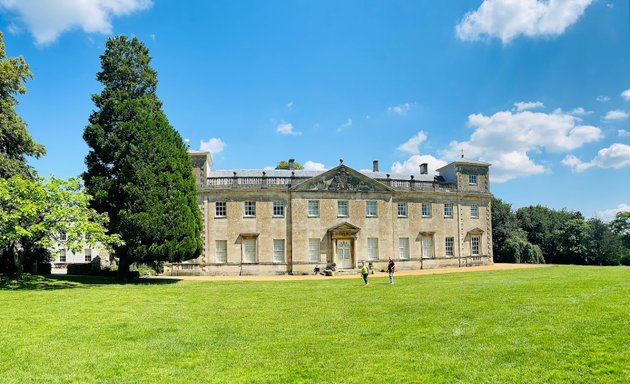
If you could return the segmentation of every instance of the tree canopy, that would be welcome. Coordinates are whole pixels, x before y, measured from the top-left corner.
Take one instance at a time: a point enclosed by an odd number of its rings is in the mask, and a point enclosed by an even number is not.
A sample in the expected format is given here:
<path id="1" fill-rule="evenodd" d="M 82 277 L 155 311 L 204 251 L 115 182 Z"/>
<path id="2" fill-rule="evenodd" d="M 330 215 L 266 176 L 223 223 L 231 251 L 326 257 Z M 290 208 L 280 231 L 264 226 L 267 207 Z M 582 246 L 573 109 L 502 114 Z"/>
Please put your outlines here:
<path id="1" fill-rule="evenodd" d="M 286 170 L 290 169 L 290 164 L 288 161 L 282 160 L 277 165 L 275 169 L 282 170 Z M 300 163 L 296 162 L 294 162 L 293 165 L 293 169 L 300 170 L 304 169 L 304 168 Z"/>
<path id="2" fill-rule="evenodd" d="M 78 180 L 72 178 L 68 180 L 53 178 L 47 181 L 40 178 L 33 180 L 15 176 L 8 179 L 0 179 L 0 247 L 3 251 L 0 260 L 0 268 L 5 272 L 22 274 L 24 260 L 35 254 L 45 252 L 60 240 L 60 233 L 66 234 L 65 247 L 73 251 L 81 250 L 86 244 L 92 246 L 98 243 L 108 247 L 121 244 L 119 236 L 106 234 L 104 226 L 108 220 L 106 215 L 98 213 L 89 207 L 90 196 L 85 194 Z"/>
<path id="3" fill-rule="evenodd" d="M 14 57 L 7 57 L 2 33 L 0 31 L 0 178 L 7 178 L 17 175 L 24 177 L 34 177 L 34 170 L 27 163 L 26 156 L 32 156 L 37 158 L 45 154 L 44 146 L 35 142 L 28 132 L 25 121 L 16 113 L 15 108 L 18 104 L 17 94 L 25 95 L 26 91 L 25 82 L 33 76 L 28 65 L 22 56 Z"/>
<path id="4" fill-rule="evenodd" d="M 137 38 L 129 39 L 123 36 L 109 38 L 104 53 L 101 57 L 101 70 L 96 77 L 104 86 L 102 93 L 91 96 L 97 108 L 92 114 L 83 135 L 90 149 L 86 159 L 87 169 L 83 176 L 87 190 L 94 196 L 93 207 L 100 212 L 107 212 L 110 218 L 109 231 L 120 234 L 125 244 L 114 249 L 120 260 L 119 271 L 124 275 L 132 262 L 179 261 L 199 256 L 202 247 L 201 236 L 202 225 L 191 161 L 181 136 L 170 124 L 161 107 L 161 103 L 156 95 L 157 79 L 156 71 L 149 65 L 151 59 L 148 50 Z"/>
<path id="5" fill-rule="evenodd" d="M 630 264 L 630 243 L 623 243 L 630 239 L 630 212 L 620 212 L 610 224 L 595 218 L 586 221 L 580 212 L 564 210 L 554 210 L 540 205 L 519 208 L 515 213 L 511 210 L 511 206 L 496 198 L 492 200 L 493 253 L 495 262 L 574 264 L 599 265 L 609 265 Z"/>

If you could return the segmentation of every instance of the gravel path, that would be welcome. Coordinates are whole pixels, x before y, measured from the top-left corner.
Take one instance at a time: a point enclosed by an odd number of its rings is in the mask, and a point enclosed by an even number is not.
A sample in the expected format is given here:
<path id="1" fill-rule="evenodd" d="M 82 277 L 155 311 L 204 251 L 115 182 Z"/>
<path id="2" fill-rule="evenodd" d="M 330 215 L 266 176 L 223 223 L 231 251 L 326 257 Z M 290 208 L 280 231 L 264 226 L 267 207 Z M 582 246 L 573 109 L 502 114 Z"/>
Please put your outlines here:
<path id="1" fill-rule="evenodd" d="M 286 281 L 309 280 L 342 279 L 360 279 L 358 271 L 356 274 L 331 276 L 313 275 L 282 275 L 260 276 L 164 276 L 150 277 L 155 278 L 208 281 L 230 281 L 235 280 L 248 281 Z M 430 269 L 401 271 L 396 272 L 396 276 L 423 275 L 485 271 L 508 270 L 515 269 L 538 268 L 550 267 L 553 265 L 539 264 L 514 264 L 496 263 L 498 264 L 474 267 L 450 268 Z M 370 277 L 387 277 L 387 272 L 376 272 Z"/>

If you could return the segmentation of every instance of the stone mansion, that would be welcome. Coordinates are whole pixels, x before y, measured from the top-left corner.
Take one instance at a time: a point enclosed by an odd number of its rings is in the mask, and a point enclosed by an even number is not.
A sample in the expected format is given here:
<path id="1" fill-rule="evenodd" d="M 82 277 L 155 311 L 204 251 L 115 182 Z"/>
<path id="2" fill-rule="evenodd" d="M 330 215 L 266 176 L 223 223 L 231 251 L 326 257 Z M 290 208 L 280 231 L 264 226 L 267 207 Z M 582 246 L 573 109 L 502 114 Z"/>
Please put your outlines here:
<path id="1" fill-rule="evenodd" d="M 462 267 L 492 263 L 491 195 L 489 189 L 489 164 L 461 159 L 438 169 L 439 176 L 428 175 L 427 164 L 422 164 L 415 175 L 379 173 L 377 160 L 373 164 L 373 171 L 358 171 L 340 162 L 338 166 L 327 171 L 310 171 L 293 169 L 293 160 L 289 161 L 289 170 L 211 170 L 212 158 L 208 152 L 191 151 L 193 165 L 204 226 L 202 234 L 204 246 L 202 254 L 199 258 L 181 263 L 166 264 L 165 274 L 236 275 L 302 274 L 311 273 L 315 267 L 340 271 L 355 271 L 366 261 L 376 270 L 384 269 L 390 256 L 396 261 L 398 270 L 449 267 Z"/>

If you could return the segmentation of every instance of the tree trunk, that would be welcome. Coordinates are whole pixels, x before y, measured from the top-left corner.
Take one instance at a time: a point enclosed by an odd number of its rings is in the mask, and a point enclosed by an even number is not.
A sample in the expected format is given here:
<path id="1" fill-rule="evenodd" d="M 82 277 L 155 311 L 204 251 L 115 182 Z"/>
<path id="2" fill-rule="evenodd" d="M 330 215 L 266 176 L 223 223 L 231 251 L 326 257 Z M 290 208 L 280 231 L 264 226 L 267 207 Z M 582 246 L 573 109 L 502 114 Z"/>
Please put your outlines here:
<path id="1" fill-rule="evenodd" d="M 118 279 L 124 282 L 128 282 L 130 279 L 130 272 L 129 274 L 130 263 L 126 256 L 122 256 L 119 258 L 118 273 Z"/>
<path id="2" fill-rule="evenodd" d="M 22 280 L 23 274 L 22 255 L 16 249 L 15 245 L 10 245 L 7 249 L 9 254 L 8 259 L 12 261 L 11 271 L 15 276 L 18 280 Z"/>

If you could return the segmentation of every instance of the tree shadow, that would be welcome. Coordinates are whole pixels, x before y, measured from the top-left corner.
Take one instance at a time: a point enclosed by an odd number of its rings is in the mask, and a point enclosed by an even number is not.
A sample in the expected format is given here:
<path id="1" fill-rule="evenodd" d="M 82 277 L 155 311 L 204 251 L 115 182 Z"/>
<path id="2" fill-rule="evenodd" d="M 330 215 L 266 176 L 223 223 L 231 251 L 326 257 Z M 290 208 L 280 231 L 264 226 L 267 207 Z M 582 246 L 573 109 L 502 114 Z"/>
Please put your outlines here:
<path id="1" fill-rule="evenodd" d="M 0 291 L 14 291 L 31 290 L 38 291 L 68 289 L 87 288 L 91 286 L 106 285 L 165 285 L 178 283 L 181 279 L 167 278 L 140 278 L 127 282 L 122 282 L 114 277 L 74 275 L 46 275 L 42 276 L 25 274 L 21 280 L 8 276 L 0 276 Z"/>

